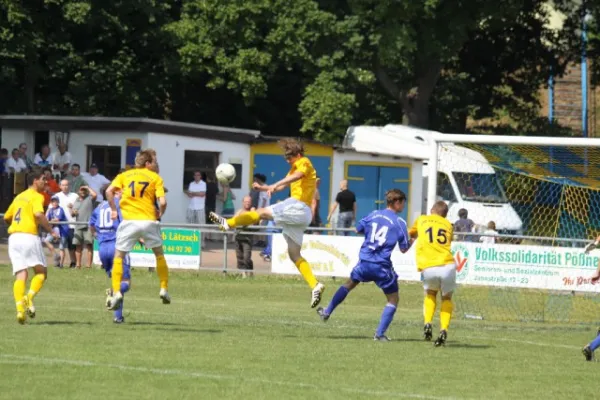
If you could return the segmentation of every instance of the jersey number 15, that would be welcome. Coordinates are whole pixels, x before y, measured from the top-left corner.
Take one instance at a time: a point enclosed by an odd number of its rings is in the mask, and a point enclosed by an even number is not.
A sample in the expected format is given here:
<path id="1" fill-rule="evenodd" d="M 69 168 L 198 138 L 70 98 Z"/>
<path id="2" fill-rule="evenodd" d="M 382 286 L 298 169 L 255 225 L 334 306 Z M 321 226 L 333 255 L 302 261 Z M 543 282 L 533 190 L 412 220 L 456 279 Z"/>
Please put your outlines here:
<path id="1" fill-rule="evenodd" d="M 447 231 L 444 229 L 438 229 L 437 232 L 436 238 L 437 243 L 442 244 L 446 244 L 448 240 L 446 235 Z M 433 230 L 432 226 L 425 231 L 428 235 L 429 242 L 432 243 L 434 242 L 434 237 Z"/>

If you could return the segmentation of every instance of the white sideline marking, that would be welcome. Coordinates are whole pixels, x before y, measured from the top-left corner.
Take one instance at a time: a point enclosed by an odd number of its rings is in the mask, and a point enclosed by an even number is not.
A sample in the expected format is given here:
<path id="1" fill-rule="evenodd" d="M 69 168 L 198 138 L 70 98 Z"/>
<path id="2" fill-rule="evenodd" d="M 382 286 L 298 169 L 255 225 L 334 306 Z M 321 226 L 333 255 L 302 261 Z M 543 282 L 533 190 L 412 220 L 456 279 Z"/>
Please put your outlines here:
<path id="1" fill-rule="evenodd" d="M 295 387 L 306 388 L 315 388 L 322 391 L 329 391 L 344 392 L 356 394 L 370 395 L 392 397 L 399 397 L 432 400 L 452 400 L 457 399 L 452 397 L 442 397 L 399 392 L 348 388 L 342 387 L 320 386 L 315 384 L 254 378 L 250 378 L 243 376 L 228 375 L 200 372 L 171 369 L 161 369 L 131 366 L 119 364 L 106 364 L 80 360 L 74 360 L 38 357 L 10 354 L 0 354 L 0 364 L 4 364 L 47 365 L 48 364 L 109 369 L 132 372 L 146 373 L 157 375 L 170 375 L 217 380 L 241 380 L 256 383 Z"/>
<path id="2" fill-rule="evenodd" d="M 499 341 L 516 343 L 532 345 L 546 347 L 559 348 L 563 348 L 573 350 L 579 350 L 583 348 L 583 346 L 579 347 L 577 346 L 558 344 L 529 341 L 506 338 L 476 337 L 478 336 L 460 336 L 460 338 L 470 339 L 475 340 L 488 340 L 493 342 L 495 341 Z"/>

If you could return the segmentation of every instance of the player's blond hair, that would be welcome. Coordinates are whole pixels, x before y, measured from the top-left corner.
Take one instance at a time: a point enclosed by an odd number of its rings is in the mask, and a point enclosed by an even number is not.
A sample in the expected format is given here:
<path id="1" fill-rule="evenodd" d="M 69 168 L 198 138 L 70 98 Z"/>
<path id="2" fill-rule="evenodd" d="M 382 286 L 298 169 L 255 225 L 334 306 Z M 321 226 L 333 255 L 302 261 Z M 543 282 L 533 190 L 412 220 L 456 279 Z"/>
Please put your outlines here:
<path id="1" fill-rule="evenodd" d="M 305 151 L 304 146 L 301 142 L 295 139 L 291 138 L 286 138 L 279 140 L 278 144 L 284 152 L 285 156 L 295 156 L 299 155 L 303 156 Z"/>
<path id="2" fill-rule="evenodd" d="M 146 166 L 146 163 L 152 163 L 153 161 L 156 157 L 156 151 L 153 149 L 146 149 L 141 151 L 136 155 L 135 162 L 135 166 L 138 168 L 142 168 Z"/>
<path id="3" fill-rule="evenodd" d="M 448 206 L 445 202 L 440 200 L 435 203 L 434 204 L 431 210 L 432 213 L 435 214 L 439 215 L 445 218 L 447 216 L 448 212 Z"/>
<path id="4" fill-rule="evenodd" d="M 406 196 L 404 192 L 398 189 L 391 189 L 386 192 L 386 202 L 388 206 L 392 206 L 395 202 L 399 201 L 401 202 L 406 200 Z"/>

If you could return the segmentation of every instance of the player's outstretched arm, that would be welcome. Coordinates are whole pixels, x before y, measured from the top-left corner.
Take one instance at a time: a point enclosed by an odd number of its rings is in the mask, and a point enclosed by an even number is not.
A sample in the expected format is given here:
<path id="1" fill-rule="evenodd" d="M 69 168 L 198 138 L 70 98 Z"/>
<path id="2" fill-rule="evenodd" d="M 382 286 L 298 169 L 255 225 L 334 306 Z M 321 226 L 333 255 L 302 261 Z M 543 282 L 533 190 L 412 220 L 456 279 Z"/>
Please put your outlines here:
<path id="1" fill-rule="evenodd" d="M 115 221 L 118 217 L 118 213 L 117 208 L 115 201 L 115 192 L 118 188 L 112 184 L 105 190 L 106 198 L 111 209 L 111 219 Z"/>
<path id="2" fill-rule="evenodd" d="M 274 189 L 273 192 L 277 192 L 282 190 L 284 189 L 292 183 L 301 179 L 304 177 L 304 172 L 300 171 L 297 171 L 292 174 L 287 176 L 273 185 L 271 186 L 275 188 Z"/>
<path id="3" fill-rule="evenodd" d="M 162 217 L 166 211 L 167 207 L 167 202 L 166 197 L 163 196 L 158 198 L 159 208 L 159 214 L 158 218 L 162 218 Z"/>
<path id="4" fill-rule="evenodd" d="M 4 217 L 4 220 L 8 227 L 12 222 L 13 216 L 14 216 L 14 212 L 13 205 L 11 204 L 8 209 L 5 213 L 3 219 Z"/>

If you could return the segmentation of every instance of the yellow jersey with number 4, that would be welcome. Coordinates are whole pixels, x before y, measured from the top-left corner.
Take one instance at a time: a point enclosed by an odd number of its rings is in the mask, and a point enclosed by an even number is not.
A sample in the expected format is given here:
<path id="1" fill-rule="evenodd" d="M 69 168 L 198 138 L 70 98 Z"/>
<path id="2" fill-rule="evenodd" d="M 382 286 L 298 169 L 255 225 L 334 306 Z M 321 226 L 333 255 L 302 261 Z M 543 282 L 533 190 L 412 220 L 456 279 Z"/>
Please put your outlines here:
<path id="1" fill-rule="evenodd" d="M 303 202 L 310 207 L 313 199 L 316 188 L 316 172 L 310 160 L 306 157 L 301 157 L 293 163 L 288 175 L 290 175 L 297 171 L 302 172 L 304 176 L 290 185 L 291 197 Z"/>
<path id="2" fill-rule="evenodd" d="M 165 193 L 163 180 L 158 174 L 153 171 L 146 168 L 135 168 L 124 172 L 118 175 L 113 181 L 111 185 L 122 190 L 122 194 L 119 204 L 122 215 L 124 220 L 157 220 L 156 210 L 155 205 L 157 198 L 164 197 Z"/>
<path id="3" fill-rule="evenodd" d="M 11 220 L 11 223 L 8 229 L 8 234 L 17 233 L 27 233 L 35 235 L 38 235 L 38 225 L 35 216 L 36 213 L 44 214 L 44 210 L 43 205 L 45 197 L 34 189 L 27 189 L 15 197 L 13 201 L 10 205 L 4 216 L 4 220 Z"/>
<path id="4" fill-rule="evenodd" d="M 421 215 L 415 222 L 409 233 L 412 237 L 416 232 L 418 235 L 418 239 L 416 243 L 416 257 L 418 270 L 421 271 L 428 268 L 454 263 L 454 258 L 451 249 L 451 243 L 453 235 L 453 226 L 447 219 L 438 215 L 433 214 L 431 215 Z"/>

